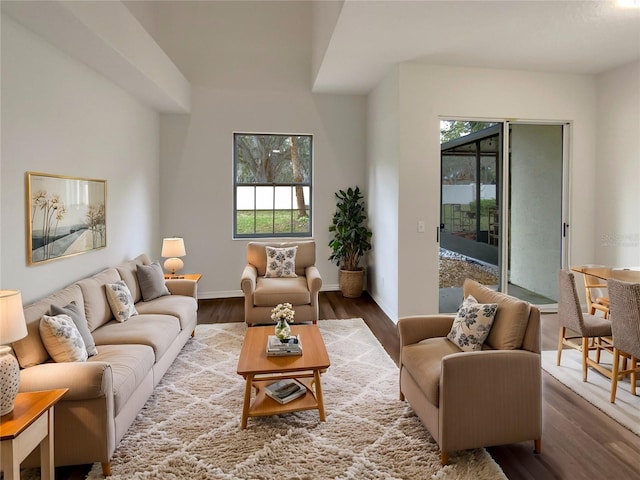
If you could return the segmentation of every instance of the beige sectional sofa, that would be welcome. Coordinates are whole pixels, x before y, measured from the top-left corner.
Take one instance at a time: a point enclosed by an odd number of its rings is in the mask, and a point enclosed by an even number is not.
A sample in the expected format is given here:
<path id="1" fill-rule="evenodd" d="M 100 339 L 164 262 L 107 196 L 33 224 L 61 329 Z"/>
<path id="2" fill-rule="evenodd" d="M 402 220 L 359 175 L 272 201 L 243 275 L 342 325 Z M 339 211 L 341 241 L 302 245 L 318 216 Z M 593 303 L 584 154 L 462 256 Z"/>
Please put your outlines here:
<path id="1" fill-rule="evenodd" d="M 21 367 L 20 391 L 66 388 L 70 389 L 55 409 L 55 466 L 101 462 L 105 476 L 110 474 L 110 461 L 118 444 L 162 377 L 193 333 L 197 322 L 196 281 L 182 279 L 166 280 L 169 294 L 144 302 L 137 271 L 139 265 L 151 265 L 148 256 L 144 254 L 128 262 L 83 279 L 24 308 L 28 329 L 28 337 L 13 344 L 14 351 Z M 82 307 L 88 328 L 96 345 L 97 353 L 85 361 L 69 362 L 56 362 L 51 359 L 40 333 L 40 322 L 43 315 L 50 315 L 52 306 L 65 307 L 73 302 Z M 106 294 L 105 286 L 121 280 L 125 282 L 135 303 L 137 314 L 122 322 L 115 319 Z M 38 464 L 38 457 L 33 455 L 26 460 L 25 466 Z"/>

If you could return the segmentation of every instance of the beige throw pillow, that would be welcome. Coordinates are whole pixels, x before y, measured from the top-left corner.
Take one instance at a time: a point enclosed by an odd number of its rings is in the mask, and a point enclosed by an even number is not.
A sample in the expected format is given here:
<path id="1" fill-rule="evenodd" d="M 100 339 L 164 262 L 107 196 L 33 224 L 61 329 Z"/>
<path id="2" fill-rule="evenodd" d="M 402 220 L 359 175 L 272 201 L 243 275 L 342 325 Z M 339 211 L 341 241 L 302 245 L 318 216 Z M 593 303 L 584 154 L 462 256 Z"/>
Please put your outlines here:
<path id="1" fill-rule="evenodd" d="M 106 284 L 105 286 L 108 303 L 116 320 L 123 322 L 129 319 L 130 317 L 138 314 L 134 305 L 134 301 L 129 289 L 124 281 L 120 280 L 112 284 Z"/>
<path id="2" fill-rule="evenodd" d="M 88 356 L 84 342 L 81 335 L 72 319 L 67 315 L 61 314 L 55 316 L 43 315 L 39 325 L 40 336 L 51 358 L 56 362 L 83 362 L 87 360 Z"/>
<path id="3" fill-rule="evenodd" d="M 497 303 L 499 306 L 489 335 L 485 341 L 486 345 L 494 349 L 505 350 L 520 349 L 528 326 L 530 310 L 530 303 L 503 293 L 495 291 L 470 279 L 466 279 L 464 283 L 464 292 L 471 294 L 482 303 Z"/>

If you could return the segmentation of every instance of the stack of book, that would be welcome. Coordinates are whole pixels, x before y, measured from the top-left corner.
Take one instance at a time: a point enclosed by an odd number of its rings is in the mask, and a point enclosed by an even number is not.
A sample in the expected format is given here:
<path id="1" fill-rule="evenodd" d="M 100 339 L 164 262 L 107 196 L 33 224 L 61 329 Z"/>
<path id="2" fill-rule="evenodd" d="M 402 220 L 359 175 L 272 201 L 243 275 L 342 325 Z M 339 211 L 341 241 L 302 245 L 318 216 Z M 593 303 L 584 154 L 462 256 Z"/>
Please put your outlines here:
<path id="1" fill-rule="evenodd" d="M 292 336 L 287 340 L 283 341 L 274 335 L 269 335 L 266 348 L 267 357 L 268 356 L 302 355 L 302 347 L 299 336 Z"/>
<path id="2" fill-rule="evenodd" d="M 298 381 L 294 379 L 285 379 L 272 383 L 265 388 L 265 394 L 281 404 L 285 404 L 306 394 L 306 387 Z"/>

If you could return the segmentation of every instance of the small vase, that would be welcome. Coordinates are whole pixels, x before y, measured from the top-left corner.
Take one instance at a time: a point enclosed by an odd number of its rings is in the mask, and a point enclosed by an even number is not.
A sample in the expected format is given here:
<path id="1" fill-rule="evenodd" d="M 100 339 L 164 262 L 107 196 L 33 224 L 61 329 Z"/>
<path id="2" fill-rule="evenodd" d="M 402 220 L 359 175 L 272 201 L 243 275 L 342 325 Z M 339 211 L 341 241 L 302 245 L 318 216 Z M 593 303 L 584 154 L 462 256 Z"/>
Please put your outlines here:
<path id="1" fill-rule="evenodd" d="M 291 329 L 289 325 L 285 319 L 279 319 L 275 327 L 275 335 L 281 340 L 285 340 L 289 338 L 291 333 Z"/>

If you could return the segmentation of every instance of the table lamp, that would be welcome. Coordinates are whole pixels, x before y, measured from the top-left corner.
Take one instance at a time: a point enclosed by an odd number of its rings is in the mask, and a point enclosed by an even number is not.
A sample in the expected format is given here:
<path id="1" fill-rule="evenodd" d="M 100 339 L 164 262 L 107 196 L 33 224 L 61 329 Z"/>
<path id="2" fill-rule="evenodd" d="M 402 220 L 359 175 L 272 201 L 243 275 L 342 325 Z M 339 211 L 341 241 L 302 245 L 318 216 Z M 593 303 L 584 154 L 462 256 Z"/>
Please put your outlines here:
<path id="1" fill-rule="evenodd" d="M 182 260 L 176 257 L 182 257 L 186 255 L 186 252 L 183 238 L 177 238 L 164 238 L 162 247 L 161 256 L 164 257 L 170 257 L 164 263 L 164 267 L 171 275 L 175 275 L 177 271 L 183 268 L 184 264 Z"/>
<path id="2" fill-rule="evenodd" d="M 0 415 L 5 415 L 13 410 L 15 399 L 19 388 L 20 374 L 19 365 L 12 353 L 12 348 L 8 345 L 27 336 L 27 331 L 22 302 L 21 293 L 15 290 L 0 290 Z"/>

